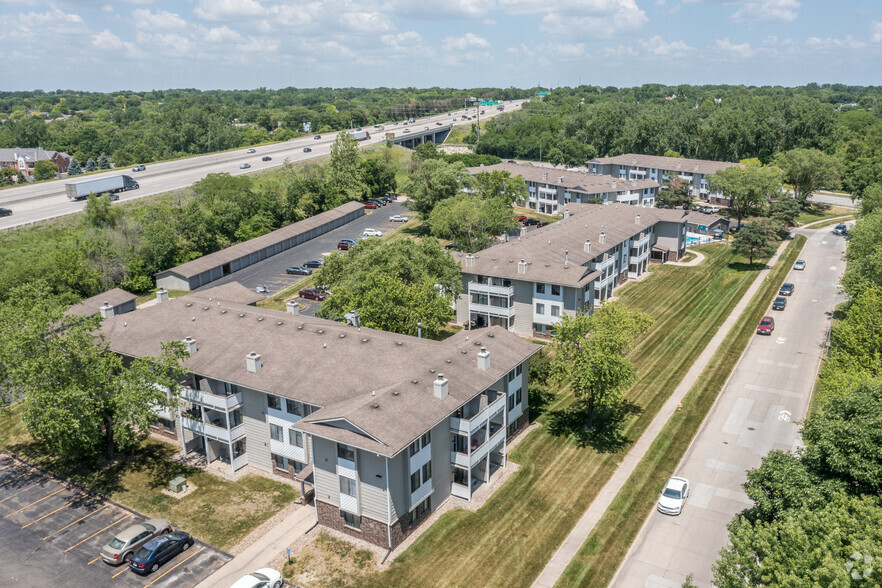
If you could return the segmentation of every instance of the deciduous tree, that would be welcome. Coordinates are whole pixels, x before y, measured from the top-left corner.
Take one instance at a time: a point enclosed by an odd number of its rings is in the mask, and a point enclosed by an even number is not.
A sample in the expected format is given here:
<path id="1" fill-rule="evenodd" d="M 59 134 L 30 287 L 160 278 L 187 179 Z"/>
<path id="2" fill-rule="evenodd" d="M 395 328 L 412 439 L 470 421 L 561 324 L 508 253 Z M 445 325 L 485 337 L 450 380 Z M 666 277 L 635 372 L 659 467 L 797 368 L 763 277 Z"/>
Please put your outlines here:
<path id="1" fill-rule="evenodd" d="M 735 235 L 732 246 L 736 253 L 747 256 L 752 267 L 754 257 L 768 257 L 774 254 L 776 249 L 773 242 L 771 233 L 772 229 L 758 222 L 752 222 L 741 228 Z"/>
<path id="2" fill-rule="evenodd" d="M 34 179 L 39 181 L 53 179 L 55 178 L 58 170 L 56 164 L 49 160 L 40 160 L 35 163 L 34 170 Z"/>
<path id="3" fill-rule="evenodd" d="M 448 163 L 440 158 L 417 162 L 402 186 L 402 190 L 408 195 L 409 199 L 406 204 L 408 208 L 418 213 L 422 219 L 427 220 L 436 204 L 443 200 L 455 196 L 461 189 L 471 186 L 472 180 L 462 163 Z"/>
<path id="4" fill-rule="evenodd" d="M 769 166 L 763 167 L 750 167 L 733 166 L 718 171 L 708 176 L 707 180 L 712 189 L 720 191 L 730 199 L 730 209 L 740 225 L 743 218 L 759 212 L 771 198 L 779 193 L 781 186 L 781 172 L 778 168 Z"/>
<path id="5" fill-rule="evenodd" d="M 510 204 L 500 197 L 492 198 L 485 200 L 475 194 L 460 194 L 441 201 L 434 208 L 427 221 L 433 236 L 448 239 L 457 243 L 459 248 L 464 251 L 473 252 L 486 248 L 499 236 L 518 227 Z"/>
<path id="6" fill-rule="evenodd" d="M 814 191 L 822 188 L 833 189 L 838 188 L 843 172 L 842 162 L 835 156 L 828 155 L 817 149 L 803 149 L 799 148 L 777 154 L 774 159 L 774 164 L 783 171 L 785 181 L 793 186 L 793 191 L 802 208 L 806 208 L 808 199 Z"/>
<path id="7" fill-rule="evenodd" d="M 362 199 L 369 191 L 363 181 L 361 169 L 359 165 L 358 142 L 346 133 L 339 133 L 331 147 L 331 156 L 326 172 L 326 178 L 334 195 L 327 204 L 327 208 L 333 208 L 349 201 Z"/>
<path id="8" fill-rule="evenodd" d="M 655 202 L 657 207 L 662 208 L 683 208 L 688 209 L 694 199 L 691 192 L 692 187 L 691 183 L 682 179 L 677 176 L 672 176 L 665 175 L 664 179 L 658 191 Z"/>

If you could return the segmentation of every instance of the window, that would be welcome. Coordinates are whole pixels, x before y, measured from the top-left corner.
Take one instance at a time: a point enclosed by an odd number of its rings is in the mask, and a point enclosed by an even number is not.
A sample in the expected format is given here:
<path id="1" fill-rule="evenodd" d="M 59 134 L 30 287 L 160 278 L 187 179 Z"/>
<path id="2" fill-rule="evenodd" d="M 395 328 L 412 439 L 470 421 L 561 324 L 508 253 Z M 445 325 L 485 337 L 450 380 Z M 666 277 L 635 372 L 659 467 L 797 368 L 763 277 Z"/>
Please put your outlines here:
<path id="1" fill-rule="evenodd" d="M 287 470 L 284 457 L 276 454 L 271 454 L 274 466 L 276 469 Z"/>
<path id="2" fill-rule="evenodd" d="M 541 303 L 537 303 L 536 306 L 536 314 L 540 315 L 545 314 L 545 305 Z"/>
<path id="3" fill-rule="evenodd" d="M 535 289 L 537 294 L 544 294 L 545 292 L 545 284 L 543 283 L 536 283 L 535 285 Z"/>
<path id="4" fill-rule="evenodd" d="M 284 441 L 283 430 L 281 426 L 274 424 L 270 424 L 270 430 L 271 438 L 276 441 Z"/>
<path id="5" fill-rule="evenodd" d="M 242 424 L 243 420 L 241 411 L 239 409 L 235 409 L 229 413 L 230 427 L 233 428 Z"/>
<path id="6" fill-rule="evenodd" d="M 425 483 L 430 481 L 432 476 L 432 469 L 431 460 L 422 466 L 422 482 Z"/>
<path id="7" fill-rule="evenodd" d="M 302 406 L 303 406 L 303 417 L 308 416 L 312 413 L 319 409 L 316 407 L 304 403 Z"/>
<path id="8" fill-rule="evenodd" d="M 289 462 L 289 466 L 293 465 L 295 474 L 296 473 L 300 473 L 306 466 L 307 465 L 298 461 L 289 459 L 288 464 Z"/>
<path id="9" fill-rule="evenodd" d="M 355 462 L 355 453 L 353 449 L 346 445 L 337 443 L 337 447 L 338 457 L 344 459 Z"/>
<path id="10" fill-rule="evenodd" d="M 522 388 L 518 388 L 516 391 L 516 395 L 515 404 L 521 404 L 522 398 Z"/>
<path id="11" fill-rule="evenodd" d="M 421 477 L 420 471 L 417 471 L 410 475 L 410 482 L 411 492 L 415 492 L 421 485 L 420 481 Z"/>
<path id="12" fill-rule="evenodd" d="M 350 496 L 355 497 L 357 496 L 356 485 L 356 481 L 353 479 L 341 476 L 339 479 L 340 481 L 340 490 L 341 494 Z"/>
<path id="13" fill-rule="evenodd" d="M 551 285 L 551 294 L 554 296 L 560 296 L 561 293 L 559 285 Z"/>
<path id="14" fill-rule="evenodd" d="M 516 369 L 516 375 L 520 376 L 522 374 L 523 364 L 519 364 Z"/>
<path id="15" fill-rule="evenodd" d="M 272 395 L 267 395 L 267 400 L 268 408 L 277 410 L 281 410 L 281 403 L 279 397 Z"/>
<path id="16" fill-rule="evenodd" d="M 510 411 L 514 409 L 515 403 L 515 396 L 513 395 L 509 395 L 508 398 L 508 410 Z"/>
<path id="17" fill-rule="evenodd" d="M 429 445 L 431 441 L 431 433 L 432 432 L 428 431 L 422 435 L 421 440 L 422 447 L 425 447 Z"/>
<path id="18" fill-rule="evenodd" d="M 360 530 L 361 526 L 361 516 L 341 511 L 344 520 L 344 524 L 349 527 L 355 528 Z"/>
<path id="19" fill-rule="evenodd" d="M 240 440 L 233 442 L 233 459 L 238 458 L 246 453 L 246 439 L 240 439 Z"/>
<path id="20" fill-rule="evenodd" d="M 421 515 L 431 510 L 431 497 L 427 497 L 426 499 L 416 506 L 414 508 L 410 513 L 410 523 L 413 524 L 416 522 Z"/>
<path id="21" fill-rule="evenodd" d="M 301 415 L 300 403 L 290 399 L 286 399 L 286 406 L 288 414 L 297 415 L 297 416 Z"/>
<path id="22" fill-rule="evenodd" d="M 511 370 L 508 374 L 507 380 L 509 381 L 507 382 L 511 382 L 514 380 L 515 376 L 515 370 Z"/>
<path id="23" fill-rule="evenodd" d="M 554 317 L 559 317 L 560 315 L 560 307 L 557 305 L 550 305 L 551 316 Z"/>
<path id="24" fill-rule="evenodd" d="M 409 457 L 411 457 L 420 451 L 420 442 L 421 441 L 417 440 L 410 444 L 409 449 Z"/>
<path id="25" fill-rule="evenodd" d="M 303 448 L 303 436 L 301 432 L 293 430 L 289 430 L 289 443 L 294 446 Z"/>
<path id="26" fill-rule="evenodd" d="M 477 304 L 488 305 L 488 295 L 484 293 L 474 292 L 471 295 L 471 301 L 473 304 Z"/>

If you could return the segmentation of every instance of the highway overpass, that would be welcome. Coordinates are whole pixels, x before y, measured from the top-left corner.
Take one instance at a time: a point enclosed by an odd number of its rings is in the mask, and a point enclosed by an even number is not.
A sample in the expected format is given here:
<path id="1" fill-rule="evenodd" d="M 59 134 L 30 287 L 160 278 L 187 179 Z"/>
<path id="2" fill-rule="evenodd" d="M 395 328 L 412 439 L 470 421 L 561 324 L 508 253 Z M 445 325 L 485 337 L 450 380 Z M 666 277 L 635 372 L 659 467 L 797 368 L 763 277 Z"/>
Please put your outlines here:
<path id="1" fill-rule="evenodd" d="M 386 140 L 398 145 L 408 148 L 414 148 L 418 145 L 428 142 L 432 142 L 436 144 L 440 144 L 444 142 L 453 127 L 452 123 L 432 126 L 425 126 L 423 130 L 415 130 L 413 125 L 406 129 L 399 132 L 387 130 L 384 135 Z"/>

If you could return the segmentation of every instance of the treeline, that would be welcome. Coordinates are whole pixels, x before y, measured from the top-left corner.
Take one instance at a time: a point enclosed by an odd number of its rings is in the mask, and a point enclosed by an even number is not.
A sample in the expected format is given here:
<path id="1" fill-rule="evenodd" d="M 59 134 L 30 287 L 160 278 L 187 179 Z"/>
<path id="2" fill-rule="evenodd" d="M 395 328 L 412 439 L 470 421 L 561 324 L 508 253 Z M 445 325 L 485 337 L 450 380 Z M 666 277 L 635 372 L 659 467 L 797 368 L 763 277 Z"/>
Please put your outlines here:
<path id="1" fill-rule="evenodd" d="M 82 162 L 107 154 L 116 165 L 123 166 L 228 149 L 270 141 L 281 141 L 305 134 L 303 123 L 311 123 L 311 132 L 329 132 L 355 126 L 373 125 L 406 116 L 419 116 L 433 112 L 461 108 L 466 98 L 473 96 L 509 100 L 529 96 L 532 91 L 491 88 L 455 89 L 446 88 L 406 89 L 315 88 L 311 89 L 286 88 L 278 90 L 259 89 L 244 91 L 202 91 L 190 89 L 143 92 L 94 93 L 59 90 L 52 92 L 0 92 L 0 147 L 36 147 L 67 152 Z"/>
<path id="2" fill-rule="evenodd" d="M 734 162 L 754 158 L 765 164 L 771 162 L 776 154 L 796 149 L 816 149 L 840 159 L 844 172 L 843 188 L 859 198 L 868 186 L 882 182 L 882 117 L 875 105 L 882 96 L 882 88 L 837 85 L 819 86 L 814 84 L 797 88 L 725 86 L 669 86 L 651 85 L 622 89 L 585 86 L 557 89 L 540 100 L 532 100 L 520 111 L 489 120 L 475 148 L 478 153 L 547 161 L 563 165 L 582 165 L 591 158 L 633 152 Z"/>

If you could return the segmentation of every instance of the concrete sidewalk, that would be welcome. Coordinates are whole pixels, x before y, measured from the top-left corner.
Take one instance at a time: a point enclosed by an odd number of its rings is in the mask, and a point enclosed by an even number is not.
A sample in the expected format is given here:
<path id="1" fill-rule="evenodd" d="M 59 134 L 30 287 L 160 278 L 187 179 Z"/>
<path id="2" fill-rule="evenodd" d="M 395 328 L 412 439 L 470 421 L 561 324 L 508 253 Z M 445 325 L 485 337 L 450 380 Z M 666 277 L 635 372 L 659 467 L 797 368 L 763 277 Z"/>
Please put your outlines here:
<path id="1" fill-rule="evenodd" d="M 305 505 L 292 513 L 225 565 L 199 584 L 196 588 L 215 588 L 229 586 L 244 575 L 264 567 L 286 549 L 295 539 L 309 531 L 315 524 L 315 508 Z"/>
<path id="2" fill-rule="evenodd" d="M 781 254 L 790 241 L 783 242 L 766 266 L 759 274 L 730 314 L 721 325 L 715 335 L 691 367 L 683 379 L 641 436 L 633 446 L 615 472 L 577 523 L 567 538 L 548 563 L 533 584 L 534 588 L 552 588 L 632 473 L 668 420 L 674 413 L 688 391 L 695 383 L 717 349 L 721 346 L 740 316 L 756 293 Z"/>

